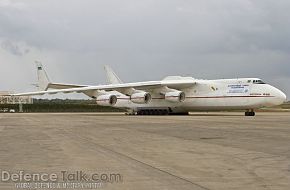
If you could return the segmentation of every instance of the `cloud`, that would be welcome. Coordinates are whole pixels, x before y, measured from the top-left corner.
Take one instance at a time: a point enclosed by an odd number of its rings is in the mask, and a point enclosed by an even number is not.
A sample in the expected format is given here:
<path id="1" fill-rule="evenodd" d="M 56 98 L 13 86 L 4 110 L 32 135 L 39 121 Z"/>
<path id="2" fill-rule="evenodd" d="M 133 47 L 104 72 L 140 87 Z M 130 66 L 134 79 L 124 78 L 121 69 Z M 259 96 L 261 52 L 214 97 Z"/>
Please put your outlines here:
<path id="1" fill-rule="evenodd" d="M 14 43 L 9 40 L 5 40 L 1 42 L 0 41 L 1 47 L 5 50 L 6 50 L 11 53 L 17 56 L 23 56 L 25 54 L 29 53 L 30 50 L 27 48 L 23 47 L 23 45 L 21 44 Z"/>
<path id="2" fill-rule="evenodd" d="M 289 62 L 290 42 L 289 34 L 290 30 L 290 1 L 250 0 L 197 0 L 193 1 L 185 0 L 122 0 L 85 0 L 48 0 L 0 1 L 0 35 L 2 51 L 0 51 L 0 63 L 2 68 L 15 70 L 16 62 L 28 68 L 21 71 L 22 78 L 16 77 L 7 82 L 6 89 L 9 85 L 19 90 L 27 84 L 32 83 L 33 63 L 36 58 L 43 61 L 53 78 L 58 81 L 95 84 L 104 83 L 105 79 L 101 65 L 108 64 L 112 65 L 125 81 L 157 80 L 169 75 L 189 75 L 200 78 L 260 77 L 282 89 L 290 96 L 290 88 L 287 81 L 290 77 L 290 66 Z M 0 89 L 4 86 L 0 82 Z M 2 75 L 1 81 L 5 80 Z"/>
<path id="3" fill-rule="evenodd" d="M 18 2 L 11 0 L 0 0 L 0 7 L 3 8 L 8 9 L 6 8 L 15 9 L 19 9 L 17 10 L 21 9 L 24 9 L 26 7 L 24 3 L 22 2 Z"/>

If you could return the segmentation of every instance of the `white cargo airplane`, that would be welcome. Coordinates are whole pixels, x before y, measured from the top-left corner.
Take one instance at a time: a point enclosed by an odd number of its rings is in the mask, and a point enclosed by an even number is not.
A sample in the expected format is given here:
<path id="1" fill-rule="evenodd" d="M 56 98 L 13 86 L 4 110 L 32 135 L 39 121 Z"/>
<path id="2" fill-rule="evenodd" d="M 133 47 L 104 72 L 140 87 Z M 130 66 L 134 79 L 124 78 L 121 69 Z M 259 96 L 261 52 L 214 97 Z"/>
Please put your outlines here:
<path id="1" fill-rule="evenodd" d="M 265 107 L 269 107 L 281 104 L 286 101 L 286 95 L 281 91 L 257 78 L 220 79 L 218 80 L 205 80 L 195 79 L 191 77 L 170 76 L 160 81 L 153 81 L 129 83 L 123 83 L 110 67 L 105 66 L 105 70 L 107 74 L 108 84 L 93 86 L 55 83 L 51 83 L 41 63 L 37 62 L 38 80 L 38 86 L 40 91 L 26 93 L 12 94 L 12 96 L 37 95 L 64 93 L 82 93 L 96 100 L 97 104 L 103 106 L 110 106 L 125 109 L 132 114 L 143 115 L 187 114 L 191 111 L 212 111 L 235 110 L 245 110 L 245 116 L 255 116 L 254 110 Z"/>

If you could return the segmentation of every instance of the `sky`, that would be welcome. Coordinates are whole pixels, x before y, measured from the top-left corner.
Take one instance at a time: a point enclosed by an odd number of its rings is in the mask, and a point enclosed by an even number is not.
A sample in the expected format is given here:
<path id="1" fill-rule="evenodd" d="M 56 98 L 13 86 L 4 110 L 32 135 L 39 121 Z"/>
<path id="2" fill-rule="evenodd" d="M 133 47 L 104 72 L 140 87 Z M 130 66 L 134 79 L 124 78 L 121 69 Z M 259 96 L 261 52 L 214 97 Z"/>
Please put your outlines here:
<path id="1" fill-rule="evenodd" d="M 39 60 L 43 63 L 52 81 L 57 82 L 94 85 L 107 83 L 102 65 L 110 65 L 124 82 L 133 82 L 149 80 L 159 80 L 169 75 L 177 75 L 190 76 L 200 79 L 207 79 L 249 77 L 261 78 L 266 82 L 277 87 L 286 93 L 289 100 L 290 92 L 290 0 L 149 0 L 24 0 L 0 0 L 0 91 L 5 90 L 23 92 L 35 90 L 31 84 L 36 83 L 36 72 L 34 61 Z"/>

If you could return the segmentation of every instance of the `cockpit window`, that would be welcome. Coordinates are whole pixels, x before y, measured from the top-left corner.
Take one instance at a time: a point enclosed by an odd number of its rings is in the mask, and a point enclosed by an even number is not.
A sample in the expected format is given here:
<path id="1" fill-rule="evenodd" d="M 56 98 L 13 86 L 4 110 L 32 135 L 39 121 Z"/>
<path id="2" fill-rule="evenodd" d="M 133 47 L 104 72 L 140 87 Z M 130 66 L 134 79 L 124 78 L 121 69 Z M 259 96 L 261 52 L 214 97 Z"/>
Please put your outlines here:
<path id="1" fill-rule="evenodd" d="M 256 84 L 267 84 L 265 83 L 261 80 L 253 80 L 253 83 Z"/>

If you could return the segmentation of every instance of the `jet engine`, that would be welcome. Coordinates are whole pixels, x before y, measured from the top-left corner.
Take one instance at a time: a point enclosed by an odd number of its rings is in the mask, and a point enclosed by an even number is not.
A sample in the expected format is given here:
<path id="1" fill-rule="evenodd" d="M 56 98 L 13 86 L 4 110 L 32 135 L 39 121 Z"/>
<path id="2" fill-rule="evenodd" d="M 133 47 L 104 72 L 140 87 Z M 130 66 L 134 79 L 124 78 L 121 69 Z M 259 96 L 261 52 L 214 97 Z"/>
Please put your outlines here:
<path id="1" fill-rule="evenodd" d="M 131 96 L 131 100 L 133 103 L 140 104 L 148 104 L 151 100 L 152 98 L 150 93 L 146 92 L 136 92 L 138 93 L 133 93 Z"/>
<path id="2" fill-rule="evenodd" d="M 114 106 L 117 102 L 117 96 L 115 95 L 109 94 L 105 94 L 107 95 L 101 95 L 96 98 L 97 104 L 101 106 Z"/>
<path id="3" fill-rule="evenodd" d="M 165 100 L 172 102 L 181 102 L 185 101 L 185 99 L 186 97 L 184 92 L 180 91 L 172 91 L 174 92 L 169 92 L 165 93 Z"/>

